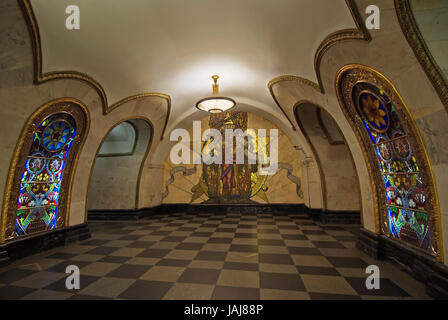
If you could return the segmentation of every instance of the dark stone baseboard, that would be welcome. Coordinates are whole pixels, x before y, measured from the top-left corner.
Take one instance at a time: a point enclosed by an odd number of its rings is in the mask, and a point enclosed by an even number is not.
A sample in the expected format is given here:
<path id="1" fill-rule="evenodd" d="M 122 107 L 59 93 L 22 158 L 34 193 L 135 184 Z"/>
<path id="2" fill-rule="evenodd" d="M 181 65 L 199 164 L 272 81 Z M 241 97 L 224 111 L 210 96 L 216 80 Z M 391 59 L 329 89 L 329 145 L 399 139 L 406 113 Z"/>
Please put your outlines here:
<path id="1" fill-rule="evenodd" d="M 317 221 L 323 224 L 361 224 L 360 211 L 334 211 L 328 210 L 312 209 L 308 209 L 310 215 L 313 221 Z"/>
<path id="2" fill-rule="evenodd" d="M 87 224 L 83 224 L 77 226 L 69 227 L 18 239 L 7 242 L 3 247 L 0 247 L 0 263 L 8 264 L 9 262 L 15 260 L 60 246 L 64 246 L 66 244 L 84 240 L 90 238 L 91 235 Z"/>
<path id="3" fill-rule="evenodd" d="M 357 243 L 357 247 L 369 255 L 376 259 L 383 260 L 390 260 L 400 265 L 405 270 L 409 272 L 413 277 L 422 282 L 427 286 L 427 293 L 432 297 L 438 299 L 448 299 L 448 266 L 438 262 L 431 256 L 417 249 L 398 241 L 389 238 L 383 235 L 377 235 L 361 227 L 359 238 Z"/>
<path id="4" fill-rule="evenodd" d="M 263 213 L 269 213 L 278 215 L 285 214 L 302 214 L 306 215 L 308 212 L 308 208 L 302 204 L 279 204 L 267 205 L 249 204 L 245 205 L 223 204 L 163 204 L 156 207 L 137 210 L 97 210 L 88 212 L 88 218 L 92 220 L 137 220 L 142 218 L 149 217 L 154 214 L 174 214 L 178 213 L 197 214 L 207 214 L 211 213 L 215 214 L 238 213 L 252 214 Z"/>
<path id="5" fill-rule="evenodd" d="M 127 210 L 96 210 L 88 211 L 88 219 L 91 220 L 137 220 L 147 216 L 152 209 Z"/>
<path id="6" fill-rule="evenodd" d="M 97 210 L 88 212 L 88 218 L 91 220 L 137 220 L 142 218 L 149 217 L 154 214 L 172 214 L 179 213 L 196 214 L 211 213 L 215 214 L 238 213 L 250 214 L 267 213 L 278 215 L 287 214 L 302 214 L 305 216 L 310 216 L 313 220 L 318 221 L 324 224 L 360 224 L 360 212 L 342 211 L 326 211 L 310 209 L 303 204 L 163 204 L 156 207 L 137 210 Z"/>
<path id="7" fill-rule="evenodd" d="M 199 214 L 208 214 L 212 213 L 215 214 L 238 213 L 250 214 L 267 213 L 278 215 L 287 214 L 302 214 L 306 215 L 308 210 L 306 206 L 302 204 L 163 204 L 155 208 L 150 209 L 151 213 L 176 213 Z"/>
<path id="8" fill-rule="evenodd" d="M 3 267 L 9 264 L 10 260 L 9 258 L 6 250 L 6 246 L 0 246 L 0 267 Z"/>
<path id="9" fill-rule="evenodd" d="M 361 227 L 358 239 L 356 245 L 356 247 L 370 256 L 377 260 L 379 259 L 379 236 L 376 234 Z"/>

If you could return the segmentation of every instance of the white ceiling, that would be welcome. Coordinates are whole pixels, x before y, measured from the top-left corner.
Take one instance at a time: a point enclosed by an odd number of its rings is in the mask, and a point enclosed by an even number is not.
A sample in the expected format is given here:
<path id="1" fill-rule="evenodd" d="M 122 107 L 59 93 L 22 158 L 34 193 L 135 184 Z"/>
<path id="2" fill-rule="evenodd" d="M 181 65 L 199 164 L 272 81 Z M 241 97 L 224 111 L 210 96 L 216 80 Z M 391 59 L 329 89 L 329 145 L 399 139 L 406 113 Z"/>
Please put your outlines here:
<path id="1" fill-rule="evenodd" d="M 321 41 L 330 33 L 347 28 L 355 28 L 355 24 L 344 0 L 31 0 L 32 5 L 39 25 L 43 55 L 43 72 L 62 70 L 73 70 L 85 73 L 97 80 L 105 89 L 110 104 L 127 96 L 144 92 L 160 92 L 170 95 L 172 99 L 172 117 L 169 128 L 194 111 L 196 101 L 211 93 L 211 75 L 219 73 L 222 94 L 258 108 L 267 109 L 282 117 L 269 94 L 266 84 L 276 76 L 287 74 L 298 75 L 316 81 L 313 63 L 315 52 Z M 68 31 L 65 27 L 65 7 L 75 4 L 80 8 L 81 30 Z"/>

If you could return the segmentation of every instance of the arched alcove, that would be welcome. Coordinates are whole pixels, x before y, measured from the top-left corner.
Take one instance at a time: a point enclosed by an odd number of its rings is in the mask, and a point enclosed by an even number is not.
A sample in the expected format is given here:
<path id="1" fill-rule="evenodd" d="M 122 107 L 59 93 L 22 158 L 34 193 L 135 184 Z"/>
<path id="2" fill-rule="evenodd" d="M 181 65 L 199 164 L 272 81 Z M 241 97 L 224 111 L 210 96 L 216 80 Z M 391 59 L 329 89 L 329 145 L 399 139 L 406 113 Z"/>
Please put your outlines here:
<path id="1" fill-rule="evenodd" d="M 321 172 L 322 186 L 324 197 L 324 211 L 349 212 L 359 212 L 361 205 L 359 182 L 352 157 L 350 151 L 345 142 L 345 140 L 336 122 L 326 110 L 308 101 L 301 101 L 295 105 L 295 117 L 298 125 L 305 136 L 315 155 Z"/>
<path id="2" fill-rule="evenodd" d="M 63 98 L 48 102 L 36 110 L 27 121 L 17 144 L 10 169 L 2 215 L 2 230 L 1 239 L 9 240 L 50 231 L 67 226 L 72 182 L 79 154 L 89 129 L 90 118 L 86 107 L 79 101 L 68 98 Z"/>
<path id="3" fill-rule="evenodd" d="M 151 144 L 153 133 L 151 124 L 142 119 L 132 119 L 118 123 L 109 130 L 107 134 L 104 138 L 98 151 L 92 172 L 89 186 L 88 201 L 88 211 L 95 211 L 131 210 L 136 209 L 138 201 L 138 191 L 140 184 L 140 180 L 141 168 L 145 160 Z"/>

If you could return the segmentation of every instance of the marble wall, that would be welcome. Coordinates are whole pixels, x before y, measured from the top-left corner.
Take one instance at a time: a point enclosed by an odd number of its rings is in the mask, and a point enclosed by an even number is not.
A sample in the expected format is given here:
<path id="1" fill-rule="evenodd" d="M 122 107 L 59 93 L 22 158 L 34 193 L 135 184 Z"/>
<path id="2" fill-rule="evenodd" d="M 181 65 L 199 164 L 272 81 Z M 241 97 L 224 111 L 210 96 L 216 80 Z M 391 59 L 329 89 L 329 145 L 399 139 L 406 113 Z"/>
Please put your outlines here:
<path id="1" fill-rule="evenodd" d="M 448 79 L 448 32 L 447 34 L 448 26 L 448 1 L 444 0 L 411 0 L 411 4 L 416 21 L 428 47 L 437 63 L 444 73 Z"/>

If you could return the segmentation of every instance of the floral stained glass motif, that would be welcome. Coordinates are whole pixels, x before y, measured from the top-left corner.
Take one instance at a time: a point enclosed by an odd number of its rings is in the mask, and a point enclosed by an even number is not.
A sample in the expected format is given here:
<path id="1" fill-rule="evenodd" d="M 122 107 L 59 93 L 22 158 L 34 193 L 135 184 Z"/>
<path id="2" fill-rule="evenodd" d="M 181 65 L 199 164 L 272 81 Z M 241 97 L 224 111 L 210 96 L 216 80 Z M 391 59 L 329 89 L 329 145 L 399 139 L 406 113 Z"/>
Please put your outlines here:
<path id="1" fill-rule="evenodd" d="M 76 135 L 76 125 L 74 119 L 69 115 L 65 113 L 60 113 L 49 117 L 40 124 L 34 132 L 33 139 L 25 164 L 21 178 L 19 195 L 17 201 L 16 223 L 14 232 L 15 236 L 20 236 L 27 235 L 32 233 L 51 230 L 56 228 L 58 217 L 58 202 L 60 195 L 61 184 L 67 159 L 73 140 Z"/>
<path id="2" fill-rule="evenodd" d="M 431 244 L 426 192 L 418 163 L 414 154 L 412 145 L 402 125 L 396 109 L 386 94 L 374 85 L 367 83 L 358 83 L 353 88 L 353 99 L 358 113 L 374 147 L 381 171 L 386 194 L 384 208 L 387 212 L 389 231 L 391 236 L 428 250 Z"/>

